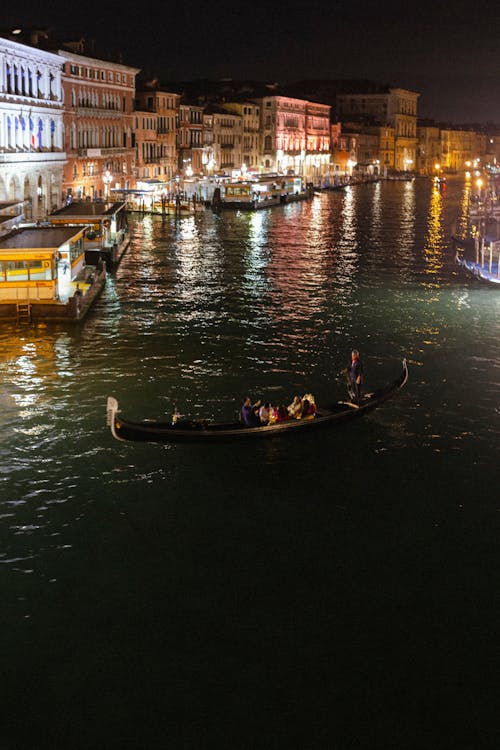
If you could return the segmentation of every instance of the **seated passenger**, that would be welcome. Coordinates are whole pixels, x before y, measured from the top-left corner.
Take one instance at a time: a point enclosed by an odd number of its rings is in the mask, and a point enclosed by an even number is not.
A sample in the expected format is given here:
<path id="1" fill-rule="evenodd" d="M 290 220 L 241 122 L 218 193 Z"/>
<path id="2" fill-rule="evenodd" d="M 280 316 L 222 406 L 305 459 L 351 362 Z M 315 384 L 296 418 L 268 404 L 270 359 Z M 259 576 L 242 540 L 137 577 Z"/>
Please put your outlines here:
<path id="1" fill-rule="evenodd" d="M 302 401 L 297 394 L 294 398 L 292 403 L 287 407 L 289 416 L 293 418 L 300 419 L 302 414 Z"/>
<path id="2" fill-rule="evenodd" d="M 277 415 L 276 422 L 281 422 L 285 421 L 290 418 L 286 407 L 282 405 L 280 405 L 277 409 Z"/>
<path id="3" fill-rule="evenodd" d="M 253 405 L 249 396 L 245 397 L 241 411 L 241 420 L 246 427 L 253 427 L 260 426 L 261 424 L 258 414 L 258 410 L 261 403 L 260 399 Z"/>
<path id="4" fill-rule="evenodd" d="M 270 413 L 270 405 L 267 401 L 263 406 L 261 406 L 258 413 L 261 424 L 265 425 L 269 423 Z"/>
<path id="5" fill-rule="evenodd" d="M 314 415 L 316 411 L 316 406 L 314 396 L 310 393 L 306 393 L 303 398 L 303 404 L 305 405 L 307 401 L 307 411 L 304 406 L 302 416 L 307 416 Z"/>
<path id="6" fill-rule="evenodd" d="M 274 405 L 271 404 L 269 408 L 269 417 L 268 424 L 272 424 L 276 423 L 278 416 L 278 407 Z"/>

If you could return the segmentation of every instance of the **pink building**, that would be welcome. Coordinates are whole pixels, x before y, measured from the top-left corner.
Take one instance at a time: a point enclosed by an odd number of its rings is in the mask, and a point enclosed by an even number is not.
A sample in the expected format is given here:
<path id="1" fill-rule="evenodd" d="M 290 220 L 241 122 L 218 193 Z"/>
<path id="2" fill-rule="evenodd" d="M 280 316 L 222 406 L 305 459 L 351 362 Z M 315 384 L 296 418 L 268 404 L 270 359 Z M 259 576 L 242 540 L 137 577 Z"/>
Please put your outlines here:
<path id="1" fill-rule="evenodd" d="M 330 106 L 284 96 L 269 96 L 258 100 L 261 107 L 261 170 L 282 173 L 294 173 L 303 177 L 306 182 L 319 183 L 329 170 L 330 140 Z"/>

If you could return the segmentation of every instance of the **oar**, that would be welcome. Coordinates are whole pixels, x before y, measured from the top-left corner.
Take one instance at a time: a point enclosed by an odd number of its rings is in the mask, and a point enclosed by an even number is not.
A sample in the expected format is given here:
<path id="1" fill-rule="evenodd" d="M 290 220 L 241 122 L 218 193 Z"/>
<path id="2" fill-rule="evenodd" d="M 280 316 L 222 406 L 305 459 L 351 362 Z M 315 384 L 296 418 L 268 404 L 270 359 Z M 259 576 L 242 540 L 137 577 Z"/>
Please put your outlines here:
<path id="1" fill-rule="evenodd" d="M 342 370 L 341 369 L 340 375 L 342 375 L 345 377 L 348 393 L 350 398 L 352 402 L 355 402 L 356 396 L 356 395 L 352 387 L 351 378 L 350 380 L 348 369 L 347 367 Z"/>

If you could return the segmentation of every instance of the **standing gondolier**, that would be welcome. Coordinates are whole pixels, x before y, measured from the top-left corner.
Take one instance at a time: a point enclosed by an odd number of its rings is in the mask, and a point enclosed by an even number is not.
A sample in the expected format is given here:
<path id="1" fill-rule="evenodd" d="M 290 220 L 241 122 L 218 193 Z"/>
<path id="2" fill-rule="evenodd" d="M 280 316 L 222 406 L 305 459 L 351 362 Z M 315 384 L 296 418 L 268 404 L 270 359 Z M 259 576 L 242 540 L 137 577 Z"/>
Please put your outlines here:
<path id="1" fill-rule="evenodd" d="M 353 349 L 351 355 L 351 362 L 346 369 L 349 379 L 350 395 L 354 403 L 359 404 L 361 400 L 363 377 L 363 367 L 358 350 Z"/>

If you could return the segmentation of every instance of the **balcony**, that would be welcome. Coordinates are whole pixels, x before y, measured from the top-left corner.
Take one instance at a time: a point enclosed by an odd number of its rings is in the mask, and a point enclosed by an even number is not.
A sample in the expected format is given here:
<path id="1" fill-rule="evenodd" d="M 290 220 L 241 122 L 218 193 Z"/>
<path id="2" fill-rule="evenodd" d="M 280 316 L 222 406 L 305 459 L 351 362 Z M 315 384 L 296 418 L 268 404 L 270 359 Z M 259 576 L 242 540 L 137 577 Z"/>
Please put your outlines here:
<path id="1" fill-rule="evenodd" d="M 95 147 L 89 147 L 85 148 L 78 148 L 78 157 L 99 158 L 97 157 L 117 156 L 121 155 L 125 156 L 134 150 L 133 149 L 124 147 L 111 147 L 107 148 Z"/>

